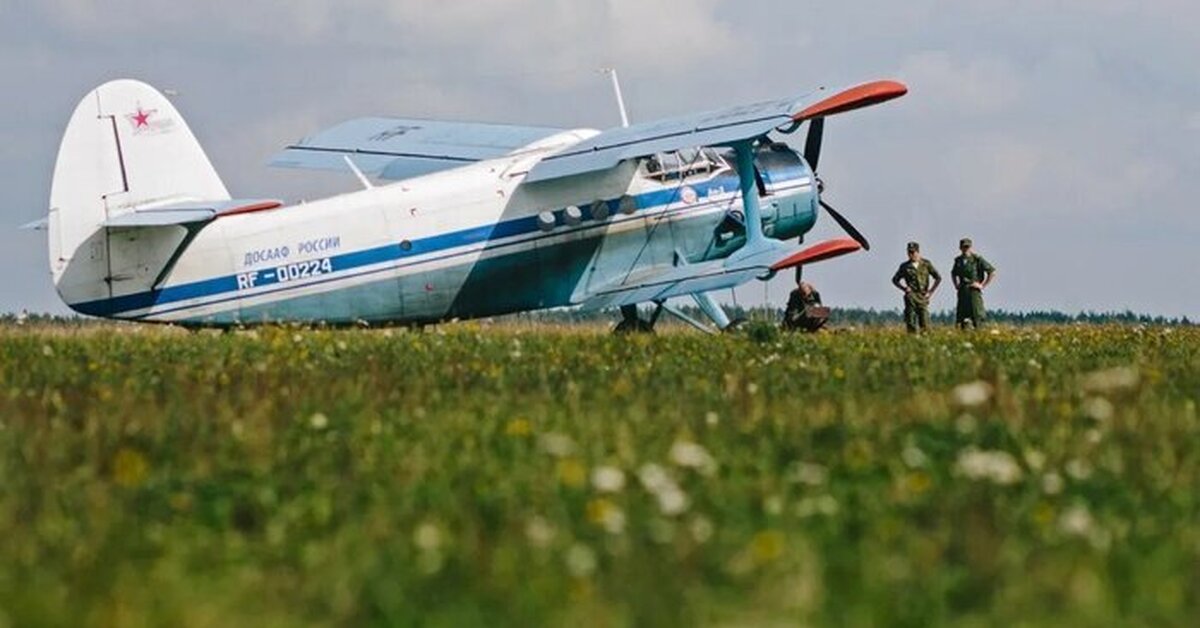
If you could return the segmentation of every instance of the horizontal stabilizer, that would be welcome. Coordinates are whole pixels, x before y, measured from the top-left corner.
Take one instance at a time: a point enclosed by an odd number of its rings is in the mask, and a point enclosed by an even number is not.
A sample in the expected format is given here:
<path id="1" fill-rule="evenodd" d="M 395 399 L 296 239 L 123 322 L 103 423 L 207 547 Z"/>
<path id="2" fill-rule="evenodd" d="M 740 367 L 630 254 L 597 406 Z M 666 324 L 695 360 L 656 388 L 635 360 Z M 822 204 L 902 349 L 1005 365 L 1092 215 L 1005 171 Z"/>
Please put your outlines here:
<path id="1" fill-rule="evenodd" d="M 27 230 L 44 231 L 48 229 L 48 218 L 44 218 L 46 217 L 24 224 L 19 227 L 20 230 Z"/>
<path id="2" fill-rule="evenodd" d="M 554 128 L 396 118 L 361 118 L 344 122 L 308 137 L 273 157 L 270 163 L 273 167 L 344 171 L 348 169 L 343 156 L 349 156 L 361 171 L 381 179 L 400 180 L 501 156 L 562 131 Z"/>
<path id="3" fill-rule="evenodd" d="M 908 91 L 904 85 L 893 81 L 877 81 L 846 89 L 836 90 L 820 89 L 801 96 L 660 120 L 607 130 L 543 160 L 530 173 L 525 182 L 542 181 L 609 169 L 624 161 L 660 152 L 700 146 L 720 146 L 761 137 L 777 129 L 791 130 L 805 120 L 825 117 L 885 102 L 904 95 Z"/>
<path id="4" fill-rule="evenodd" d="M 221 217 L 275 209 L 282 206 L 281 201 L 265 199 L 235 199 L 223 201 L 203 202 L 190 201 L 152 208 L 135 210 L 106 220 L 101 226 L 113 228 L 149 227 L 184 225 L 203 223 Z"/>

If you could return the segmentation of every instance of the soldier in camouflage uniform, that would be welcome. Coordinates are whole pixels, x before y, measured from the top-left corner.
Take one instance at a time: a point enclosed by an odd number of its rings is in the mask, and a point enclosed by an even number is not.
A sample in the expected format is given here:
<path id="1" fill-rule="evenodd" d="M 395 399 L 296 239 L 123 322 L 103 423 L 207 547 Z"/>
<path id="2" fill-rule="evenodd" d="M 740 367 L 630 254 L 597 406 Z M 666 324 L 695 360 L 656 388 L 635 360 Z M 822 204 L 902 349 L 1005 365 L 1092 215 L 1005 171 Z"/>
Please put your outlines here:
<path id="1" fill-rule="evenodd" d="M 973 251 L 973 244 L 970 238 L 962 238 L 960 242 L 960 255 L 955 259 L 952 275 L 952 279 L 957 290 L 956 322 L 961 329 L 978 328 L 986 321 L 986 315 L 982 294 L 983 290 L 989 285 L 996 275 L 996 269 L 984 258 Z"/>
<path id="2" fill-rule="evenodd" d="M 908 261 L 900 265 L 891 282 L 904 293 L 904 315 L 906 327 L 909 333 L 917 333 L 927 331 L 929 327 L 929 301 L 941 282 L 941 277 L 930 261 L 921 256 L 918 242 L 908 242 L 907 247 Z M 933 281 L 932 287 L 930 283 L 931 277 Z"/>

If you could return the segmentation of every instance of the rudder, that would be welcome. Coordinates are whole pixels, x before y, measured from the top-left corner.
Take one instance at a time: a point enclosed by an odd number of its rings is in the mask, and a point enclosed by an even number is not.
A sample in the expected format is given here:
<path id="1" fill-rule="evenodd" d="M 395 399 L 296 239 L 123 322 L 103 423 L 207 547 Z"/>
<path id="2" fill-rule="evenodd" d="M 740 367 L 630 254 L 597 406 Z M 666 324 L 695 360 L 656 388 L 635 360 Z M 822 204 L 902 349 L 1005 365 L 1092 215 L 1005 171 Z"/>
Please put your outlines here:
<path id="1" fill-rule="evenodd" d="M 104 222 L 135 210 L 189 200 L 227 200 L 228 192 L 183 118 L 167 99 L 151 86 L 130 79 L 105 83 L 85 96 L 77 107 L 65 131 L 54 170 L 48 225 L 50 264 L 56 288 L 68 305 L 117 296 L 150 287 L 153 259 L 174 251 L 185 235 L 181 228 L 134 234 L 102 226 Z"/>

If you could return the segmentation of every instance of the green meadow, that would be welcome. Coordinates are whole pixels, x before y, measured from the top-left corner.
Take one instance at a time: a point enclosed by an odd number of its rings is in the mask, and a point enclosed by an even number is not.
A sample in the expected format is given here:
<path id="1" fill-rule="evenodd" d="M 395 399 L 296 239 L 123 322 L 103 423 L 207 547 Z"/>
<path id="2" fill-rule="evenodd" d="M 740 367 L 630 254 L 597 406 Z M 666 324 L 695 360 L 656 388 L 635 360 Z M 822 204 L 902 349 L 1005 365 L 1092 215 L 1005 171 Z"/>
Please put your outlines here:
<path id="1" fill-rule="evenodd" d="M 652 337 L 612 337 L 599 328 L 452 325 L 423 332 L 268 328 L 228 333 L 117 325 L 77 327 L 0 326 L 0 626 L 794 626 L 798 625 L 1135 626 L 1194 625 L 1200 611 L 1200 330 L 1191 327 L 1081 326 L 1003 328 L 972 334 L 944 331 L 913 339 L 894 329 L 845 330 L 816 336 L 782 336 L 764 331 L 720 338 L 676 331 Z"/>

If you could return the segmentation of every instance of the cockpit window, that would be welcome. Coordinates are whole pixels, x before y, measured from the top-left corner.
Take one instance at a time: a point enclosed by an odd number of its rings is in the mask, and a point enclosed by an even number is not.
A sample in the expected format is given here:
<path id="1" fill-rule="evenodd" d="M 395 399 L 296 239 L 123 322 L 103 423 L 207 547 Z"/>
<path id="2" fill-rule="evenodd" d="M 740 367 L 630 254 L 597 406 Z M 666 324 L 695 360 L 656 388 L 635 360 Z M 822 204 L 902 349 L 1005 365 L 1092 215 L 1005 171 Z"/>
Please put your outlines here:
<path id="1" fill-rule="evenodd" d="M 644 171 L 646 176 L 662 181 L 673 181 L 701 174 L 707 174 L 725 168 L 726 164 L 717 151 L 711 148 L 690 148 L 654 154 L 644 159 Z"/>

